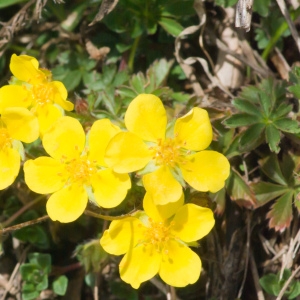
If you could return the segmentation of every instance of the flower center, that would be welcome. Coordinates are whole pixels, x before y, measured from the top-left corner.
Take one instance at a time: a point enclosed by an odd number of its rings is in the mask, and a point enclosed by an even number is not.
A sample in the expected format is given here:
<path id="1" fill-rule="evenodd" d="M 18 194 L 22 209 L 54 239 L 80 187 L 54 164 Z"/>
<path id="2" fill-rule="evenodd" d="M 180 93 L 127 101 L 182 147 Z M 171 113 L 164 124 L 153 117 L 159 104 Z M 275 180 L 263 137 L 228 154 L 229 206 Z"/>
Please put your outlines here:
<path id="1" fill-rule="evenodd" d="M 47 83 L 42 83 L 44 84 L 40 84 L 34 85 L 32 87 L 32 92 L 34 101 L 36 105 L 44 105 L 48 103 L 52 103 L 53 101 L 54 95 L 54 91 L 53 86 Z"/>
<path id="2" fill-rule="evenodd" d="M 150 225 L 151 226 L 147 228 L 145 232 L 145 241 L 144 245 L 150 244 L 153 245 L 158 252 L 165 251 L 167 251 L 165 247 L 167 242 L 171 239 L 173 238 L 173 236 L 170 232 L 170 229 L 172 225 L 172 223 L 167 226 L 162 222 L 154 222 L 153 220 L 149 219 Z"/>
<path id="3" fill-rule="evenodd" d="M 163 141 L 162 140 L 158 140 L 157 146 L 151 147 L 153 151 L 153 158 L 156 162 L 156 165 L 163 165 L 174 168 L 178 163 L 182 163 L 184 158 L 184 154 L 182 152 L 183 149 L 179 146 L 175 139 L 169 138 L 168 138 Z"/>
<path id="4" fill-rule="evenodd" d="M 71 184 L 72 183 L 77 183 L 81 185 L 90 185 L 90 179 L 93 174 L 97 172 L 96 163 L 89 160 L 88 160 L 86 156 L 84 156 L 79 158 L 71 160 L 70 162 L 66 164 L 66 169 L 69 175 L 68 177 Z"/>
<path id="5" fill-rule="evenodd" d="M 7 129 L 5 128 L 0 128 L 0 149 L 3 150 L 7 148 L 13 147 L 12 146 L 12 139 L 9 134 Z"/>

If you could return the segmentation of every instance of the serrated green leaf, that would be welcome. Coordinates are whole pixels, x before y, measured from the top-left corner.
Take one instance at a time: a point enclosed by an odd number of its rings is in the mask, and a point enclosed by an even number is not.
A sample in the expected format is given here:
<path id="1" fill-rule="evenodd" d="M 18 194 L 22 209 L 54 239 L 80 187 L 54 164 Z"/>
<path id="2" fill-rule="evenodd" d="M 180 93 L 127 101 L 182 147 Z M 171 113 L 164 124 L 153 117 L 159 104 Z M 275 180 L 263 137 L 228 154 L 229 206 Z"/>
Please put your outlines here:
<path id="1" fill-rule="evenodd" d="M 259 279 L 259 282 L 262 287 L 268 294 L 276 296 L 278 295 L 281 289 L 281 286 L 279 282 L 278 276 L 274 274 L 268 274 Z"/>
<path id="2" fill-rule="evenodd" d="M 240 145 L 239 146 L 241 151 L 249 151 L 255 148 L 263 142 L 264 138 L 262 134 L 265 128 L 265 125 L 261 123 L 257 123 L 259 124 L 255 124 L 250 127 L 244 132 L 241 135 L 240 141 Z"/>
<path id="3" fill-rule="evenodd" d="M 264 116 L 269 117 L 270 114 L 272 109 L 272 100 L 269 94 L 267 94 L 263 92 L 262 91 L 259 95 L 259 100 L 260 104 L 263 109 Z"/>
<path id="4" fill-rule="evenodd" d="M 293 191 L 289 191 L 284 194 L 278 199 L 276 201 L 267 215 L 267 218 L 269 218 L 269 228 L 273 228 L 277 231 L 282 231 L 288 227 L 290 226 L 291 221 L 293 217 L 292 211 L 293 195 L 294 195 Z"/>
<path id="5" fill-rule="evenodd" d="M 300 85 L 293 85 L 295 86 L 288 87 L 288 91 L 290 91 L 296 98 L 300 99 Z"/>
<path id="6" fill-rule="evenodd" d="M 286 115 L 291 111 L 292 111 L 292 105 L 287 105 L 287 103 L 285 102 L 281 102 L 279 106 L 275 108 L 271 115 L 271 118 L 274 122 L 277 119 Z"/>
<path id="7" fill-rule="evenodd" d="M 280 131 L 272 124 L 268 124 L 265 131 L 266 141 L 269 145 L 270 150 L 273 152 L 277 153 L 281 150 L 280 149 L 278 146 L 278 145 L 280 141 Z"/>
<path id="8" fill-rule="evenodd" d="M 300 132 L 299 122 L 298 124 L 298 122 L 287 117 L 286 118 L 282 118 L 275 121 L 273 123 L 276 127 L 282 131 L 291 133 L 295 133 L 296 134 Z"/>
<path id="9" fill-rule="evenodd" d="M 273 181 L 281 185 L 286 186 L 287 186 L 288 183 L 286 179 L 283 175 L 281 169 L 277 155 L 273 154 L 272 154 L 259 161 L 259 163 L 261 166 L 261 170 Z"/>
<path id="10" fill-rule="evenodd" d="M 249 102 L 258 104 L 259 102 L 259 94 L 261 91 L 258 87 L 254 86 L 249 86 L 244 88 L 243 88 L 239 96 L 239 98 L 243 98 L 249 101 Z"/>
<path id="11" fill-rule="evenodd" d="M 145 84 L 145 80 L 143 75 L 140 71 L 138 74 L 133 75 L 130 82 L 134 90 L 139 94 L 143 93 L 145 92 L 144 88 Z"/>
<path id="12" fill-rule="evenodd" d="M 176 37 L 182 32 L 184 28 L 178 22 L 173 19 L 164 17 L 161 17 L 158 23 L 164 28 L 164 30 L 173 36 Z"/>
<path id="13" fill-rule="evenodd" d="M 260 118 L 256 115 L 250 115 L 243 113 L 245 114 L 235 114 L 223 121 L 223 124 L 231 128 L 241 127 L 243 126 L 247 126 L 258 123 L 260 122 Z"/>
<path id="14" fill-rule="evenodd" d="M 259 182 L 257 183 L 252 183 L 251 185 L 253 189 L 256 196 L 257 202 L 257 206 L 261 206 L 267 203 L 272 200 L 273 200 L 282 195 L 288 191 L 288 188 L 284 186 L 275 184 L 268 182 Z"/>
<path id="15" fill-rule="evenodd" d="M 122 86 L 117 89 L 118 94 L 124 97 L 127 97 L 133 99 L 139 94 L 131 88 L 126 86 Z"/>
<path id="16" fill-rule="evenodd" d="M 52 285 L 53 290 L 55 294 L 62 296 L 65 295 L 67 289 L 68 283 L 68 278 L 64 275 L 62 275 L 55 279 Z"/>
<path id="17" fill-rule="evenodd" d="M 233 106 L 242 112 L 245 113 L 256 116 L 260 115 L 260 113 L 259 108 L 255 105 L 248 101 L 243 99 L 239 99 L 237 98 L 232 101 Z"/>
<path id="18" fill-rule="evenodd" d="M 180 92 L 176 92 L 171 94 L 172 99 L 176 100 L 174 101 L 183 102 L 188 102 L 188 101 L 191 97 L 191 95 L 182 93 Z"/>
<path id="19" fill-rule="evenodd" d="M 250 207 L 254 207 L 256 204 L 256 200 L 254 192 L 251 189 L 248 183 L 246 183 L 239 173 L 233 169 L 232 169 L 229 177 L 227 181 L 226 182 L 226 187 L 231 199 L 231 200 L 236 201 L 241 205 L 250 208 Z"/>

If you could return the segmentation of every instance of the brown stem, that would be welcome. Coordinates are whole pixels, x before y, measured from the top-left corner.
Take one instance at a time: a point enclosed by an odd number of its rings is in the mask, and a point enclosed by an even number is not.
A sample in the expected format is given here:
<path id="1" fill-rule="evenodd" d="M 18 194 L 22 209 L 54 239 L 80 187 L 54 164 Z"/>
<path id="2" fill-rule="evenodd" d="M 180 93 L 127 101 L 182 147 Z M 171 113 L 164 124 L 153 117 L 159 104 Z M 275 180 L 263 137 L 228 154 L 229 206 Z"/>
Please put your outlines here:
<path id="1" fill-rule="evenodd" d="M 48 219 L 50 217 L 47 215 L 44 216 L 30 221 L 25 222 L 12 226 L 6 228 L 0 229 L 0 235 L 13 231 L 18 230 L 25 227 L 36 224 Z"/>

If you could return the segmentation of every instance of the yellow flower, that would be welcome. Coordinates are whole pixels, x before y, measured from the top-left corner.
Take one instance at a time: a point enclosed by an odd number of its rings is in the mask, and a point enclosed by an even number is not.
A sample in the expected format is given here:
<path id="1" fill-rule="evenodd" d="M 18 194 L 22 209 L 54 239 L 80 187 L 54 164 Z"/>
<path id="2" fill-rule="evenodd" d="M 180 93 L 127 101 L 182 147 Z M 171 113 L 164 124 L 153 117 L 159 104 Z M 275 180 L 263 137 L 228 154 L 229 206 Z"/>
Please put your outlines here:
<path id="1" fill-rule="evenodd" d="M 67 101 L 67 91 L 63 83 L 51 80 L 51 72 L 45 69 L 41 69 L 37 60 L 33 57 L 25 55 L 18 56 L 14 53 L 11 58 L 10 67 L 11 71 L 17 80 L 13 80 L 14 84 L 3 86 L 0 90 L 0 112 L 7 107 L 24 107 L 29 109 L 37 116 L 39 123 L 41 136 L 63 113 L 63 109 L 69 111 L 73 110 L 74 105 L 71 102 Z"/>
<path id="2" fill-rule="evenodd" d="M 215 151 L 205 150 L 212 141 L 212 129 L 207 111 L 200 108 L 194 108 L 184 116 L 176 120 L 172 131 L 167 126 L 167 118 L 165 109 L 160 99 L 154 95 L 146 94 L 140 94 L 130 104 L 125 115 L 125 124 L 129 132 L 118 133 L 111 141 L 108 146 L 105 157 L 105 161 L 115 171 L 120 173 L 131 172 L 143 169 L 141 174 L 145 174 L 143 178 L 143 183 L 147 192 L 151 193 L 157 204 L 163 205 L 167 203 L 176 201 L 181 195 L 184 184 L 182 178 L 195 189 L 204 192 L 208 191 L 216 192 L 224 186 L 224 182 L 229 175 L 230 167 L 228 160 L 225 156 Z"/>
<path id="3" fill-rule="evenodd" d="M 119 205 L 125 197 L 131 184 L 128 174 L 120 174 L 116 173 L 111 169 L 106 167 L 103 159 L 104 155 L 104 151 L 109 141 L 120 129 L 114 125 L 107 119 L 98 120 L 92 126 L 88 136 L 88 146 L 85 147 L 86 139 L 84 131 L 78 120 L 70 117 L 63 117 L 58 120 L 52 126 L 45 134 L 42 141 L 44 148 L 51 157 L 42 156 L 34 160 L 29 160 L 24 164 L 25 180 L 30 189 L 36 193 L 45 194 L 49 194 L 53 193 L 48 200 L 46 206 L 47 212 L 51 219 L 66 223 L 76 220 L 84 211 L 87 205 L 88 197 L 99 205 L 105 208 L 110 208 Z"/>
<path id="4" fill-rule="evenodd" d="M 24 108 L 17 107 L 15 108 L 7 108 L 1 112 L 0 123 L 0 190 L 4 189 L 13 183 L 19 172 L 20 166 L 20 159 L 24 156 L 22 143 L 20 141 L 27 143 L 32 142 L 38 138 L 39 133 L 37 120 L 33 114 Z"/>
<path id="5" fill-rule="evenodd" d="M 158 273 L 163 281 L 172 286 L 181 287 L 194 283 L 198 280 L 201 270 L 201 261 L 198 255 L 191 250 L 188 246 L 189 243 L 193 243 L 208 234 L 214 225 L 214 218 L 211 210 L 192 204 L 183 205 L 184 200 L 182 195 L 180 199 L 175 202 L 162 206 L 156 206 L 149 193 L 146 193 L 144 200 L 144 208 L 145 212 L 138 212 L 136 215 L 112 222 L 101 238 L 100 243 L 106 252 L 115 255 L 120 255 L 125 254 L 119 265 L 119 269 L 122 280 L 130 284 L 134 288 L 138 289 L 141 283 L 150 279 Z"/>

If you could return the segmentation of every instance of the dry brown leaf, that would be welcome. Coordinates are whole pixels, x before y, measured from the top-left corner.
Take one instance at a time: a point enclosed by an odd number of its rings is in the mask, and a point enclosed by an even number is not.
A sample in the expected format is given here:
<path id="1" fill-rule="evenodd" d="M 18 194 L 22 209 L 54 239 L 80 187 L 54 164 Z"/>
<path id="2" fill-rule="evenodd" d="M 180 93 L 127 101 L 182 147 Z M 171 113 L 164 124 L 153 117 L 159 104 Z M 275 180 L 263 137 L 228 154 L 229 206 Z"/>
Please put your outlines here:
<path id="1" fill-rule="evenodd" d="M 100 21 L 114 9 L 118 2 L 118 0 L 103 0 L 103 2 L 101 4 L 99 11 L 92 22 L 88 25 L 91 26 L 95 24 L 95 23 Z"/>

